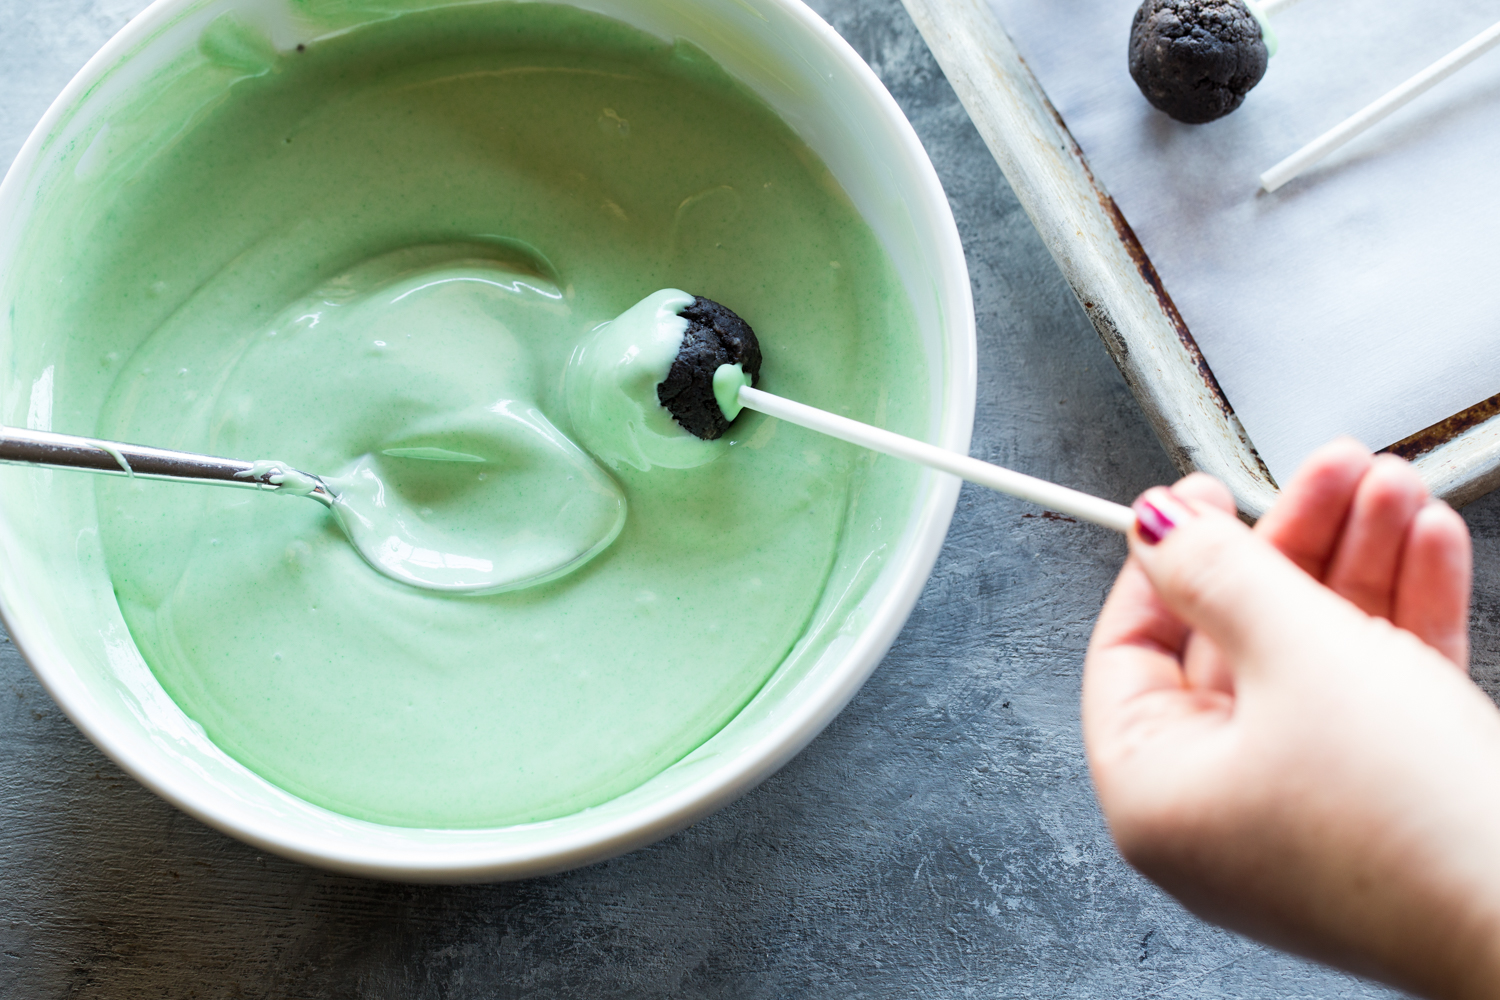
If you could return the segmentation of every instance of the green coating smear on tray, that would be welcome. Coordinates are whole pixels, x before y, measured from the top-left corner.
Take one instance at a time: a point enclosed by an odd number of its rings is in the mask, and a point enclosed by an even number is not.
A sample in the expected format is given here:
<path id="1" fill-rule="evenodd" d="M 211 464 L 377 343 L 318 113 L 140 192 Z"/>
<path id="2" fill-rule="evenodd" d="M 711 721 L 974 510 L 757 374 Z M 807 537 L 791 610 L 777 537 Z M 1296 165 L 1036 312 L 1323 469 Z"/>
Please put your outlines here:
<path id="1" fill-rule="evenodd" d="M 729 304 L 760 334 L 768 390 L 913 434 L 925 431 L 927 377 L 906 300 L 877 241 L 810 150 L 698 51 L 568 7 L 485 3 L 403 13 L 406 4 L 308 4 L 308 17 L 351 18 L 372 9 L 382 20 L 276 54 L 244 24 L 223 22 L 143 100 L 64 152 L 75 165 L 46 195 L 37 232 L 8 281 L 15 328 L 55 331 L 56 425 L 95 420 L 100 437 L 237 457 L 271 455 L 321 476 L 372 470 L 404 505 L 446 531 L 485 530 L 484 516 L 520 537 L 602 547 L 586 565 L 554 580 L 496 596 L 453 596 L 406 587 L 371 570 L 319 505 L 278 503 L 256 493 L 102 477 L 96 485 L 102 547 L 130 633 L 167 692 L 227 752 L 280 787 L 347 815 L 403 826 L 485 827 L 548 819 L 601 803 L 641 784 L 710 738 L 752 698 L 816 620 L 832 636 L 879 564 L 905 522 L 918 474 L 815 434 L 747 414 L 707 464 L 647 469 L 586 456 L 560 385 L 568 357 L 597 328 L 657 288 L 682 288 Z M 589 521 L 571 537 L 551 514 L 578 501 Z M 611 535 L 611 490 L 626 501 L 618 538 Z"/>

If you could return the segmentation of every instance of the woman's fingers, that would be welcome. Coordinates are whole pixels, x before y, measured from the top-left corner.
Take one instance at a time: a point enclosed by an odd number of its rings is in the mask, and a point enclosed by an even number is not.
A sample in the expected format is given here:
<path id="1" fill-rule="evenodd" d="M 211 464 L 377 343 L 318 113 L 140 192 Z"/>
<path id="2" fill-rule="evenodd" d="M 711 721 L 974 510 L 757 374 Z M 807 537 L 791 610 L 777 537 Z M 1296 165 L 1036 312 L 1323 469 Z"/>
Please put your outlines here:
<path id="1" fill-rule="evenodd" d="M 1139 772 L 1138 763 L 1162 750 L 1163 742 L 1191 736 L 1193 726 L 1215 725 L 1231 717 L 1232 696 L 1223 692 L 1191 688 L 1184 680 L 1180 656 L 1189 631 L 1178 617 L 1166 610 L 1134 557 L 1128 560 L 1098 619 L 1085 662 L 1082 696 L 1083 733 L 1096 783 L 1102 797 L 1118 785 L 1122 776 Z"/>
<path id="2" fill-rule="evenodd" d="M 1472 549 L 1467 526 L 1459 514 L 1438 500 L 1426 504 L 1412 521 L 1406 535 L 1394 597 L 1392 623 L 1415 634 L 1463 670 L 1468 670 L 1468 625 L 1472 562 Z"/>
<path id="3" fill-rule="evenodd" d="M 1101 747 L 1126 748 L 1187 721 L 1201 723 L 1229 717 L 1239 671 L 1274 668 L 1287 651 L 1269 647 L 1264 622 L 1275 621 L 1313 641 L 1330 620 L 1363 620 L 1352 608 L 1393 620 L 1457 664 L 1467 664 L 1467 616 L 1471 554 L 1466 526 L 1449 507 L 1427 503 L 1425 486 L 1407 464 L 1390 456 L 1373 457 L 1358 443 L 1345 439 L 1319 450 L 1289 486 L 1280 503 L 1252 533 L 1235 518 L 1232 498 L 1220 482 L 1201 475 L 1189 476 L 1172 489 L 1154 488 L 1137 501 L 1138 526 L 1131 538 L 1132 552 L 1102 612 L 1090 646 L 1084 677 L 1084 732 L 1096 757 Z"/>
<path id="4" fill-rule="evenodd" d="M 1327 591 L 1263 538 L 1223 512 L 1200 504 L 1187 504 L 1164 488 L 1149 489 L 1135 505 L 1139 524 L 1130 539 L 1132 552 L 1165 607 L 1220 649 L 1239 677 L 1247 670 L 1270 669 L 1285 656 L 1284 639 L 1289 634 L 1313 639 L 1323 626 L 1360 618 L 1348 604 Z"/>
<path id="5" fill-rule="evenodd" d="M 1162 721 L 1166 715 L 1178 716 L 1195 712 L 1203 701 L 1193 690 L 1221 695 L 1232 689 L 1229 684 L 1206 684 L 1184 675 L 1184 653 L 1190 632 L 1180 618 L 1166 608 L 1134 557 L 1126 562 L 1100 614 L 1088 649 L 1083 680 L 1083 711 L 1086 734 L 1094 747 L 1123 738 L 1132 729 Z M 1217 480 L 1197 472 L 1181 480 L 1173 490 L 1188 499 L 1232 514 L 1235 508 L 1231 493 Z M 1216 676 L 1223 667 L 1199 664 L 1197 670 Z M 1192 658 L 1194 662 L 1204 661 L 1201 653 Z"/>
<path id="6" fill-rule="evenodd" d="M 1232 696 L 1234 690 L 1232 670 L 1217 647 L 1203 636 L 1188 638 L 1183 648 L 1181 662 L 1186 685 L 1191 689 L 1215 692 Z M 1232 515 L 1238 514 L 1232 494 L 1220 480 L 1196 472 L 1181 480 L 1171 488 L 1173 494 L 1189 502 L 1196 501 L 1208 504 Z"/>
<path id="7" fill-rule="evenodd" d="M 1232 515 L 1237 514 L 1237 508 L 1232 494 L 1222 481 L 1200 472 L 1194 472 L 1183 478 L 1171 487 L 1171 492 L 1181 499 L 1205 503 Z"/>
<path id="8" fill-rule="evenodd" d="M 1390 619 L 1395 599 L 1397 575 L 1409 525 L 1429 499 L 1424 483 L 1407 462 L 1390 455 L 1376 456 L 1357 488 L 1344 529 L 1324 578 L 1325 585 L 1369 614 Z"/>
<path id="9" fill-rule="evenodd" d="M 1367 613 L 1391 619 L 1467 670 L 1468 648 L 1468 607 L 1472 552 L 1463 520 L 1445 505 L 1428 503 L 1426 489 L 1411 466 L 1392 456 L 1373 456 L 1359 442 L 1345 437 L 1314 451 L 1255 530 L 1305 570 Z"/>
<path id="10" fill-rule="evenodd" d="M 1350 437 L 1342 437 L 1314 451 L 1284 488 L 1276 504 L 1257 524 L 1256 531 L 1315 579 L 1322 581 L 1335 552 L 1360 483 L 1372 466 L 1373 456 L 1364 445 Z"/>
<path id="11" fill-rule="evenodd" d="M 1182 621 L 1165 608 L 1137 561 L 1132 558 L 1126 562 L 1098 617 L 1086 658 L 1083 685 L 1084 710 L 1087 716 L 1091 707 L 1110 710 L 1136 696 L 1151 691 L 1179 689 L 1183 686 L 1179 657 L 1188 632 Z"/>
<path id="12" fill-rule="evenodd" d="M 1096 622 L 1085 663 L 1082 698 L 1085 735 L 1096 756 L 1131 739 L 1131 731 L 1155 724 L 1161 713 L 1178 714 L 1192 711 L 1192 704 L 1181 704 L 1189 693 L 1183 670 L 1183 653 L 1190 633 L 1186 625 L 1163 604 L 1135 557 L 1128 558 Z M 1197 472 L 1181 480 L 1176 488 L 1210 506 L 1234 511 L 1233 498 L 1223 483 Z"/>

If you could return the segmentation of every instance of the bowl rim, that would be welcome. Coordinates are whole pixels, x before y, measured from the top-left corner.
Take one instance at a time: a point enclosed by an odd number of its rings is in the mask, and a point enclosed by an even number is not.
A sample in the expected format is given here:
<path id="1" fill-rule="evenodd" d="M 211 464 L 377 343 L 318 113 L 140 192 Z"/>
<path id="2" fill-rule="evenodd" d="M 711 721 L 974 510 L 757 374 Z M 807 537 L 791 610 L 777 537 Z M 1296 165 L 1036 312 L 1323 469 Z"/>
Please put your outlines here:
<path id="1" fill-rule="evenodd" d="M 962 483 L 956 477 L 926 470 L 919 485 L 920 510 L 906 523 L 910 546 L 898 574 L 830 675 L 811 689 L 748 752 L 619 817 L 533 845 L 479 843 L 401 854 L 333 838 L 298 835 L 198 798 L 195 783 L 168 766 L 139 758 L 126 739 L 91 717 L 89 697 L 64 661 L 56 665 L 5 600 L 0 600 L 0 621 L 41 685 L 80 731 L 120 768 L 170 804 L 215 829 L 267 852 L 339 873 L 416 882 L 498 881 L 531 877 L 581 867 L 643 847 L 688 826 L 733 801 L 778 770 L 826 728 L 880 664 L 916 604 L 945 541 Z M 977 351 L 973 299 L 963 247 L 950 205 L 934 167 L 911 124 L 876 74 L 839 33 L 801 0 L 735 0 L 740 5 L 777 7 L 826 51 L 878 107 L 902 154 L 921 181 L 920 190 L 907 192 L 906 201 L 938 236 L 939 258 L 930 269 L 941 280 L 943 371 L 936 438 L 941 447 L 968 453 L 977 391 Z M 205 0 L 154 0 L 102 46 L 58 94 L 27 138 L 0 184 L 0 221 L 5 223 L 48 142 L 97 83 L 139 45 Z"/>

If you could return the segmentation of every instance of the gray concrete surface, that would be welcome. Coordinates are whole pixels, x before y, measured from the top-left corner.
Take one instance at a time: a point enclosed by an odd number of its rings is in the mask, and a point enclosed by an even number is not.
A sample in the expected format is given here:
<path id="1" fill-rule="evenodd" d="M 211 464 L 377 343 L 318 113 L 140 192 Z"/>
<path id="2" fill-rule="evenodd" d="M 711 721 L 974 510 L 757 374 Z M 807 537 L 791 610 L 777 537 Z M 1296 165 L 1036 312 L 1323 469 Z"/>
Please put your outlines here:
<path id="1" fill-rule="evenodd" d="M 830 728 L 783 771 L 730 807 L 656 846 L 585 870 L 523 883 L 465 888 L 417 887 L 338 877 L 266 855 L 199 825 L 144 791 L 89 744 L 50 702 L 8 643 L 0 647 L 0 998 L 390 998 L 394 1000 L 531 997 L 836 998 L 924 997 L 1259 998 L 1394 996 L 1381 988 L 1292 959 L 1196 921 L 1124 865 L 1114 853 L 1088 785 L 1076 710 L 1080 661 L 1092 621 L 1124 548 L 1101 529 L 1034 516 L 1024 505 L 966 487 L 943 555 L 917 609 L 884 665 Z M 944 180 L 965 241 L 978 307 L 981 368 L 974 454 L 1121 499 L 1173 475 L 1164 454 L 897 0 L 819 0 L 814 4 L 873 65 L 916 125 Z M 54 93 L 141 3 L 137 0 L 0 0 L 0 163 L 8 163 Z M 1478 541 L 1476 659 L 1492 693 L 1500 651 L 1500 503 L 1490 498 L 1465 511 Z"/>

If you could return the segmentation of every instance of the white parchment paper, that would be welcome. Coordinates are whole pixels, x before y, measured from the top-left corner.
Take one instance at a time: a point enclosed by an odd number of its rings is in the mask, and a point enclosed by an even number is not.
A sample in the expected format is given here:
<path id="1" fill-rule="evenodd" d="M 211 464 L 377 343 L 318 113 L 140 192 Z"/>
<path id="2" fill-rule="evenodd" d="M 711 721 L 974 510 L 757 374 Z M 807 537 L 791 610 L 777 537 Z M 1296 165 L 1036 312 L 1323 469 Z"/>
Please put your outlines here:
<path id="1" fill-rule="evenodd" d="M 1259 192 L 1260 172 L 1500 19 L 1500 0 L 1304 0 L 1273 18 L 1281 49 L 1240 110 L 1210 125 L 1183 126 L 1149 107 L 1130 78 L 1125 60 L 1129 26 L 1139 0 L 992 0 L 1002 22 L 1141 240 L 1235 410 L 1274 476 L 1284 482 L 1308 451 L 1339 433 L 1351 433 L 1373 448 L 1382 448 L 1500 391 L 1500 50 L 1492 51 L 1273 195 Z"/>

